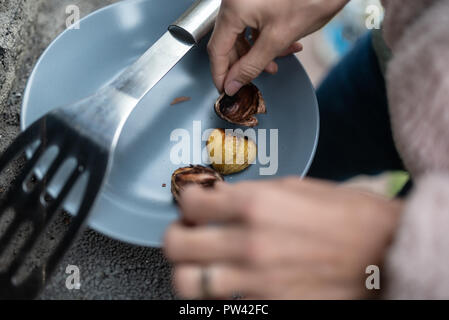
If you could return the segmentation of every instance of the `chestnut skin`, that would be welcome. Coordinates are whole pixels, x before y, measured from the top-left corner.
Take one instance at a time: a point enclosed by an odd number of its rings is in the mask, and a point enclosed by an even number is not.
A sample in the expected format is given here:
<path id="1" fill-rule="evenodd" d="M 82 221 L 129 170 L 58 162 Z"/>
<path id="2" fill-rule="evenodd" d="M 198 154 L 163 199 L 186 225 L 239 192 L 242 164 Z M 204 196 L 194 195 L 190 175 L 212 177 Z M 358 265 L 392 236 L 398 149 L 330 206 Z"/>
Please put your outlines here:
<path id="1" fill-rule="evenodd" d="M 255 115 L 258 114 L 266 114 L 266 106 L 262 95 L 259 89 L 253 84 L 251 83 L 244 86 L 233 96 L 229 96 L 224 93 L 219 97 L 215 104 L 215 112 L 222 119 L 234 124 L 250 127 L 254 127 L 258 125 L 258 121 Z"/>
<path id="2" fill-rule="evenodd" d="M 198 165 L 190 165 L 189 167 L 185 167 L 177 169 L 172 175 L 171 180 L 171 191 L 175 200 L 179 202 L 180 194 L 184 189 L 187 185 L 194 184 L 200 185 L 205 188 L 212 188 L 216 182 L 220 181 L 224 181 L 222 175 L 211 168 L 206 167 Z"/>

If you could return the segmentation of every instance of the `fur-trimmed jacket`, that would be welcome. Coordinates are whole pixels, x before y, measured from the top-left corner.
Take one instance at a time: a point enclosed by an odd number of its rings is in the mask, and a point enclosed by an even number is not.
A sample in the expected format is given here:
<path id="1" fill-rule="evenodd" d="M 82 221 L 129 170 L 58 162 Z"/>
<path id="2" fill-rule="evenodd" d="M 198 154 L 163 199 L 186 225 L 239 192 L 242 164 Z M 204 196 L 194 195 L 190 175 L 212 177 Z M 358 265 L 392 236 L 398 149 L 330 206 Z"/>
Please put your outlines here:
<path id="1" fill-rule="evenodd" d="M 409 197 L 392 245 L 386 259 L 384 269 L 386 277 L 384 298 L 395 299 L 413 299 L 417 298 L 432 299 L 449 298 L 449 0 L 382 0 L 386 10 L 383 32 L 385 41 L 394 54 L 387 68 L 386 79 L 391 120 L 395 142 L 401 156 L 414 181 L 414 189 Z"/>

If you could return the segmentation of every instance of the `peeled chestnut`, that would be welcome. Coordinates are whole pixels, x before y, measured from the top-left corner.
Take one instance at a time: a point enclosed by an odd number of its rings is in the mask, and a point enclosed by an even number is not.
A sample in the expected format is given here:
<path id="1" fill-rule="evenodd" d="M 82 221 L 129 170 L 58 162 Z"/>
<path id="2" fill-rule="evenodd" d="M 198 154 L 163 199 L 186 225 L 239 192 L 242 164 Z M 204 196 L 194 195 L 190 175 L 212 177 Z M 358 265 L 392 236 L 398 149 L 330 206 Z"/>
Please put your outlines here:
<path id="1" fill-rule="evenodd" d="M 257 147 L 254 141 L 245 136 L 226 134 L 225 130 L 221 129 L 214 129 L 211 133 L 206 144 L 209 157 L 213 168 L 223 175 L 227 175 L 237 173 L 244 170 L 255 161 L 257 154 Z"/>
<path id="2" fill-rule="evenodd" d="M 191 166 L 178 169 L 172 174 L 171 183 L 171 191 L 176 201 L 178 201 L 181 193 L 187 185 L 194 184 L 200 185 L 201 187 L 208 188 L 212 188 L 217 181 L 223 181 L 223 177 L 217 172 L 213 169 L 198 165 Z"/>
<path id="3" fill-rule="evenodd" d="M 251 83 L 244 86 L 233 96 L 229 96 L 224 93 L 219 97 L 215 104 L 215 111 L 220 118 L 234 124 L 250 127 L 255 127 L 259 123 L 255 115 L 258 114 L 262 114 L 266 113 L 266 106 L 262 95 L 259 89 L 253 84 Z"/>

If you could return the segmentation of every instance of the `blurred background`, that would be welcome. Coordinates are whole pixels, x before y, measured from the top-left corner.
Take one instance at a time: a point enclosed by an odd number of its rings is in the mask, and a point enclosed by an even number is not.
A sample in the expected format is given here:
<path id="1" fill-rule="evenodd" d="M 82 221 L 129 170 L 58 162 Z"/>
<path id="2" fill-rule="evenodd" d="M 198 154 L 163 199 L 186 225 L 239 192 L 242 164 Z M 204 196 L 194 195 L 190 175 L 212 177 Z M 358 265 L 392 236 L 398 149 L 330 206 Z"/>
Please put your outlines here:
<path id="1" fill-rule="evenodd" d="M 379 0 L 352 0 L 326 27 L 301 41 L 304 46 L 303 52 L 298 53 L 297 56 L 307 71 L 315 87 L 318 87 L 321 81 L 326 75 L 330 68 L 339 61 L 339 59 L 349 51 L 358 38 L 368 31 L 366 23 L 369 16 L 373 13 L 372 9 L 378 8 L 381 14 L 380 21 L 383 19 L 383 9 Z M 345 183 L 350 186 L 393 198 L 402 188 L 409 178 L 407 172 L 387 172 L 378 176 L 363 176 L 357 177 Z"/>

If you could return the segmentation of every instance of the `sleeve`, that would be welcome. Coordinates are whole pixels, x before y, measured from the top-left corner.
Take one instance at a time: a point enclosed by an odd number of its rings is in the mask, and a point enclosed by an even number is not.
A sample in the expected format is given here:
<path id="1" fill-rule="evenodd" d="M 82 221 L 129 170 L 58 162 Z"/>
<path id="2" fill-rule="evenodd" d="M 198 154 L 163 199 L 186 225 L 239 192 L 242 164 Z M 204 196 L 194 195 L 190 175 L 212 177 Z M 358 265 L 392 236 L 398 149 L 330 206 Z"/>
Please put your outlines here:
<path id="1" fill-rule="evenodd" d="M 440 0 L 412 0 L 414 1 L 406 0 L 381 0 L 382 3 L 385 9 L 385 15 L 383 25 L 385 30 L 389 30 L 384 35 L 386 43 L 394 50 L 396 44 L 410 25 L 416 20 L 416 18 L 435 2 Z"/>
<path id="2" fill-rule="evenodd" d="M 385 297 L 392 299 L 404 299 L 425 298 L 432 299 L 449 298 L 449 36 L 446 29 L 449 24 L 449 1 L 439 1 L 434 4 L 409 25 L 393 48 L 394 57 L 388 66 L 387 81 L 390 109 L 393 132 L 397 147 L 415 182 L 415 187 L 406 204 L 397 233 L 385 261 L 384 274 L 386 278 Z"/>
<path id="3" fill-rule="evenodd" d="M 403 213 L 399 227 L 396 234 L 394 242 L 389 251 L 384 268 L 386 280 L 385 298 L 392 299 L 449 299 L 449 173 L 434 173 L 422 177 L 418 182 L 415 189 L 410 198 Z"/>
<path id="4" fill-rule="evenodd" d="M 447 27 L 449 23 L 449 1 L 440 1 L 431 7 L 413 23 L 409 27 L 393 50 L 393 59 L 389 62 L 386 78 L 392 128 L 396 146 L 403 159 L 405 165 L 414 178 L 430 171 L 449 171 L 449 36 Z"/>

